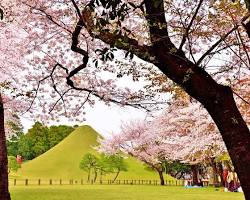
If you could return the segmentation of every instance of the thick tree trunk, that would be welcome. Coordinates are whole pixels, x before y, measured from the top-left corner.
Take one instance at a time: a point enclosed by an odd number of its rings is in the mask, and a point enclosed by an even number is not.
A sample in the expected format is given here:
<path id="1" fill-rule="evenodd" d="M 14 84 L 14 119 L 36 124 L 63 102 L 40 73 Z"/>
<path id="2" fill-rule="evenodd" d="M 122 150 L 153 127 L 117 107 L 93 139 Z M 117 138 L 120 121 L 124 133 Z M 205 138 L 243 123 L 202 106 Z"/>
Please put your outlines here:
<path id="1" fill-rule="evenodd" d="M 221 86 L 222 91 L 218 92 L 218 103 L 216 102 L 212 103 L 212 102 L 207 103 L 205 106 L 215 122 L 220 131 L 221 134 L 229 152 L 231 158 L 236 171 L 238 174 L 245 196 L 247 200 L 250 200 L 250 185 L 249 181 L 250 177 L 250 135 L 249 130 L 246 124 L 242 118 L 236 106 L 234 101 L 232 92 L 230 88 Z"/>
<path id="2" fill-rule="evenodd" d="M 195 165 L 191 165 L 192 176 L 193 184 L 194 185 L 199 185 L 198 177 L 198 173 L 197 166 Z"/>
<path id="3" fill-rule="evenodd" d="M 163 174 L 163 170 L 161 169 L 156 171 L 158 172 L 160 179 L 160 183 L 161 185 L 165 185 L 164 177 Z"/>
<path id="4" fill-rule="evenodd" d="M 205 71 L 186 59 L 166 53 L 164 51 L 160 45 L 154 48 L 159 60 L 162 60 L 157 65 L 161 71 L 174 81 L 182 86 L 186 91 L 190 95 L 202 103 L 207 110 L 217 126 L 222 136 L 234 165 L 243 189 L 246 199 L 250 200 L 250 182 L 248 181 L 250 178 L 250 157 L 250 132 L 237 107 L 234 100 L 232 91 L 230 87 L 219 85 Z"/>
<path id="5" fill-rule="evenodd" d="M 186 59 L 166 53 L 159 43 L 159 46 L 154 48 L 155 53 L 161 61 L 157 65 L 161 71 L 174 81 L 182 86 L 186 91 L 190 95 L 201 102 L 213 119 L 219 130 L 225 143 L 242 186 L 246 200 L 250 200 L 250 149 L 250 132 L 238 109 L 234 100 L 232 91 L 230 87 L 219 85 L 202 69 Z"/>
<path id="6" fill-rule="evenodd" d="M 222 136 L 234 165 L 242 186 L 246 200 L 250 200 L 250 132 L 238 109 L 234 100 L 232 91 L 230 87 L 224 86 L 219 84 L 203 69 L 186 58 L 183 52 L 175 47 L 168 36 L 167 24 L 164 13 L 164 4 L 162 0 L 160 0 L 155 5 L 153 0 L 145 0 L 146 18 L 149 26 L 149 30 L 152 44 L 152 48 L 148 50 L 152 59 L 152 63 L 156 65 L 165 75 L 183 88 L 188 94 L 196 99 L 205 107 L 216 124 Z"/>
<path id="7" fill-rule="evenodd" d="M 10 196 L 8 188 L 8 163 L 7 154 L 6 141 L 4 127 L 4 111 L 2 99 L 0 93 L 0 200 L 10 200 Z"/>
<path id="8" fill-rule="evenodd" d="M 200 102 L 207 110 L 217 126 L 220 132 L 228 150 L 234 166 L 240 180 L 243 191 L 247 200 L 250 200 L 250 172 L 250 132 L 237 107 L 234 100 L 232 91 L 230 87 L 224 86 L 219 84 L 200 66 L 190 61 L 181 49 L 177 49 L 173 43 L 172 43 L 168 34 L 168 25 L 165 16 L 164 0 L 159 0 L 155 1 L 151 0 L 144 0 L 145 10 L 146 13 L 145 18 L 148 24 L 151 43 L 151 46 L 140 46 L 133 40 L 129 39 L 129 45 L 115 45 L 116 41 L 120 36 L 109 34 L 107 38 L 107 32 L 103 32 L 96 37 L 109 44 L 127 51 L 132 49 L 133 53 L 142 59 L 155 65 L 169 78 L 179 85 L 191 96 Z M 250 12 L 250 0 L 245 0 L 248 9 Z M 247 26 L 246 30 L 248 31 L 250 26 L 247 21 Z M 92 23 L 88 28 L 91 34 Z M 204 59 L 207 55 L 203 55 Z M 199 64 L 202 62 L 199 59 Z"/>
<path id="9" fill-rule="evenodd" d="M 116 44 L 117 39 L 125 38 L 123 36 L 108 34 L 104 31 L 96 35 L 91 32 L 94 22 L 90 18 L 90 23 L 85 23 L 89 32 L 93 37 L 98 38 L 110 45 L 115 45 L 117 48 L 132 52 L 140 58 L 157 66 L 165 75 L 183 88 L 191 96 L 200 102 L 207 110 L 217 126 L 222 136 L 239 177 L 246 199 L 250 200 L 250 132 L 237 107 L 234 100 L 232 91 L 230 87 L 224 86 L 219 84 L 199 65 L 203 59 L 199 60 L 198 64 L 193 63 L 186 57 L 184 52 L 180 49 L 176 48 L 174 44 L 172 43 L 168 34 L 168 25 L 165 16 L 164 0 L 144 0 L 145 10 L 146 13 L 145 18 L 147 22 L 151 44 L 150 46 L 139 46 L 136 40 L 131 39 L 124 45 Z M 250 0 L 245 0 L 248 9 L 250 10 Z M 204 58 L 210 53 L 208 52 L 201 57 Z M 89 20 L 86 14 L 86 21 Z"/>
<path id="10" fill-rule="evenodd" d="M 184 87 L 189 94 L 201 102 L 207 110 L 217 126 L 220 132 L 225 143 L 230 156 L 234 165 L 243 189 L 245 196 L 246 200 L 250 200 L 250 181 L 249 183 L 250 175 L 250 132 L 237 107 L 234 100 L 232 91 L 230 87 L 223 86 L 216 83 L 210 79 L 211 77 L 204 72 L 197 68 L 196 67 L 194 74 L 191 75 L 189 80 L 185 83 Z"/>

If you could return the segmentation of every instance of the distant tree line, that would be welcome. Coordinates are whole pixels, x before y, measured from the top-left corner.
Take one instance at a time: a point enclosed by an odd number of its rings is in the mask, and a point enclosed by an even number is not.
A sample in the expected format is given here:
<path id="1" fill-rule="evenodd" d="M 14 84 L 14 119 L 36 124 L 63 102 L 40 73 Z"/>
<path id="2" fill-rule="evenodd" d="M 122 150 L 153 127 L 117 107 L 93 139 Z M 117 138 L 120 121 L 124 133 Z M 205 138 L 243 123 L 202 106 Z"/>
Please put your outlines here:
<path id="1" fill-rule="evenodd" d="M 7 140 L 7 144 L 8 156 L 12 156 L 21 155 L 23 159 L 28 160 L 30 160 L 44 153 L 57 144 L 61 141 L 72 132 L 75 128 L 71 126 L 62 125 L 56 126 L 51 126 L 49 127 L 45 125 L 40 122 L 35 122 L 31 129 L 30 128 L 26 134 L 23 133 L 22 127 L 17 126 L 13 123 L 13 129 L 14 133 L 12 137 Z"/>

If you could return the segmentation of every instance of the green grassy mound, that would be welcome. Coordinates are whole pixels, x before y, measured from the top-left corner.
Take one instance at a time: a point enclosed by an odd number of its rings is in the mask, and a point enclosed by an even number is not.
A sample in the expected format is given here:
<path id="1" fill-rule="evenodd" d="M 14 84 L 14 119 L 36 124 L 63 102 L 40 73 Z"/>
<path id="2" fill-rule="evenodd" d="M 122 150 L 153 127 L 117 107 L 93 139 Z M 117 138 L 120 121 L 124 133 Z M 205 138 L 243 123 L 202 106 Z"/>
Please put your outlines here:
<path id="1" fill-rule="evenodd" d="M 85 153 L 92 153 L 98 156 L 98 152 L 92 148 L 98 145 L 97 138 L 101 137 L 94 129 L 89 126 L 85 125 L 78 128 L 74 131 L 60 143 L 45 153 L 38 157 L 28 162 L 23 164 L 21 169 L 17 173 L 15 176 L 16 178 L 43 179 L 87 179 L 87 173 L 79 169 L 79 163 Z M 128 172 L 121 172 L 118 179 L 158 179 L 158 174 L 155 172 L 146 170 L 142 163 L 133 158 L 129 158 L 125 160 L 128 166 Z M 114 176 L 114 174 L 109 174 L 105 176 L 104 175 L 103 179 L 112 179 Z M 165 179 L 173 179 L 169 176 L 166 176 Z"/>

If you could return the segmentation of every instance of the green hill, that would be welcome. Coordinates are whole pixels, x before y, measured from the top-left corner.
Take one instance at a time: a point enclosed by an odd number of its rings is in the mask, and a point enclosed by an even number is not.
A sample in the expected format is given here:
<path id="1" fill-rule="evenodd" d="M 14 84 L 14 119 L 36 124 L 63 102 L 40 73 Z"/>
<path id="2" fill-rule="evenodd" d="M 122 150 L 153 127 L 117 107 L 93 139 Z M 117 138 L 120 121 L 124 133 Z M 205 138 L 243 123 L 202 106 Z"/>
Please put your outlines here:
<path id="1" fill-rule="evenodd" d="M 86 179 L 87 173 L 79 169 L 79 163 L 85 153 L 92 153 L 98 156 L 98 152 L 91 147 L 98 146 L 97 139 L 99 137 L 101 137 L 96 131 L 87 125 L 79 127 L 68 136 L 64 140 L 48 151 L 40 156 L 28 162 L 23 164 L 21 169 L 17 173 L 18 178 L 36 178 L 47 179 L 51 178 L 56 179 L 77 179 L 81 178 Z M 128 166 L 128 172 L 121 172 L 118 179 L 158 179 L 158 174 L 155 172 L 146 170 L 142 163 L 131 157 L 125 160 Z M 111 174 L 106 176 L 102 179 L 110 179 L 115 175 Z M 169 179 L 173 179 L 171 177 L 167 176 L 165 177 Z"/>

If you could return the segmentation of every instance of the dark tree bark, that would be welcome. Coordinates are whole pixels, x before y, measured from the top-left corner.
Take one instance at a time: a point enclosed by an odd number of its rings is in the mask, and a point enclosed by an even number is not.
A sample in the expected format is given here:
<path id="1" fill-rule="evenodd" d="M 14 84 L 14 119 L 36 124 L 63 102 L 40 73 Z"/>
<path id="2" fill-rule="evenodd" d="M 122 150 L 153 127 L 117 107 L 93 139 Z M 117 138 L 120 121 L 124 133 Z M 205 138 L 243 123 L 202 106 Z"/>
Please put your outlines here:
<path id="1" fill-rule="evenodd" d="M 157 171 L 159 175 L 160 179 L 160 183 L 161 185 L 165 185 L 164 177 L 163 174 L 163 170 L 161 169 L 157 169 Z"/>
<path id="2" fill-rule="evenodd" d="M 6 142 L 4 126 L 4 109 L 2 99 L 0 93 L 0 200 L 10 200 L 10 194 L 8 188 L 8 164 L 7 153 Z"/>
<path id="3" fill-rule="evenodd" d="M 244 26 L 248 35 L 249 39 L 250 37 L 250 20 L 245 24 L 244 25 Z"/>
<path id="4" fill-rule="evenodd" d="M 246 0 L 245 3 L 246 1 L 246 7 L 247 5 L 248 12 L 244 18 L 242 20 L 242 24 L 244 27 L 247 33 L 249 38 L 250 38 L 250 0 Z"/>
<path id="5" fill-rule="evenodd" d="M 213 119 L 219 130 L 225 143 L 242 186 L 246 199 L 250 200 L 250 132 L 237 107 L 233 97 L 233 93 L 230 87 L 218 84 L 204 69 L 199 66 L 203 58 L 213 50 L 213 48 L 202 56 L 197 63 L 193 63 L 187 58 L 182 50 L 175 47 L 175 46 L 171 41 L 168 34 L 168 25 L 166 20 L 163 0 L 144 0 L 145 10 L 146 14 L 145 15 L 148 25 L 151 42 L 151 46 L 139 45 L 137 41 L 121 34 L 114 34 L 99 28 L 100 34 L 91 31 L 96 28 L 93 21 L 90 11 L 83 9 L 84 17 L 79 17 L 86 22 L 84 26 L 92 37 L 102 40 L 105 43 L 123 50 L 132 52 L 137 56 L 145 61 L 153 64 L 159 68 L 165 75 L 179 85 L 191 96 L 200 102 L 205 108 Z M 229 32 L 225 34 L 224 38 L 238 28 L 236 27 Z M 125 44 L 115 42 L 119 40 L 127 42 Z M 218 44 L 222 41 L 221 39 Z"/>
<path id="6" fill-rule="evenodd" d="M 193 184 L 193 185 L 197 185 L 195 186 L 199 185 L 198 176 L 198 172 L 197 165 L 191 165 L 192 176 Z"/>
<path id="7" fill-rule="evenodd" d="M 250 200 L 250 152 L 250 132 L 238 109 L 234 100 L 232 91 L 230 87 L 221 85 L 215 82 L 209 74 L 201 68 L 187 59 L 181 51 L 172 51 L 176 49 L 167 36 L 167 30 L 163 30 L 167 25 L 164 14 L 163 1 L 161 6 L 156 7 L 152 0 L 145 0 L 145 2 L 147 13 L 147 18 L 149 22 L 154 21 L 157 27 L 150 28 L 150 34 L 153 42 L 152 51 L 154 56 L 156 57 L 155 64 L 164 74 L 182 87 L 191 96 L 198 100 L 205 107 L 216 124 L 222 136 L 234 165 L 243 189 L 246 199 Z M 158 13 L 163 13 L 162 15 Z"/>
<path id="8" fill-rule="evenodd" d="M 250 132 L 237 107 L 234 100 L 232 91 L 230 87 L 219 85 L 203 70 L 189 61 L 178 57 L 173 56 L 170 54 L 164 53 L 164 49 L 159 45 L 154 47 L 155 53 L 161 62 L 157 65 L 161 71 L 174 81 L 182 86 L 186 91 L 190 95 L 202 103 L 207 110 L 217 126 L 221 134 L 239 177 L 246 199 L 250 200 L 250 182 L 248 181 L 250 178 L 250 157 Z M 188 80 L 184 77 L 188 76 Z"/>

